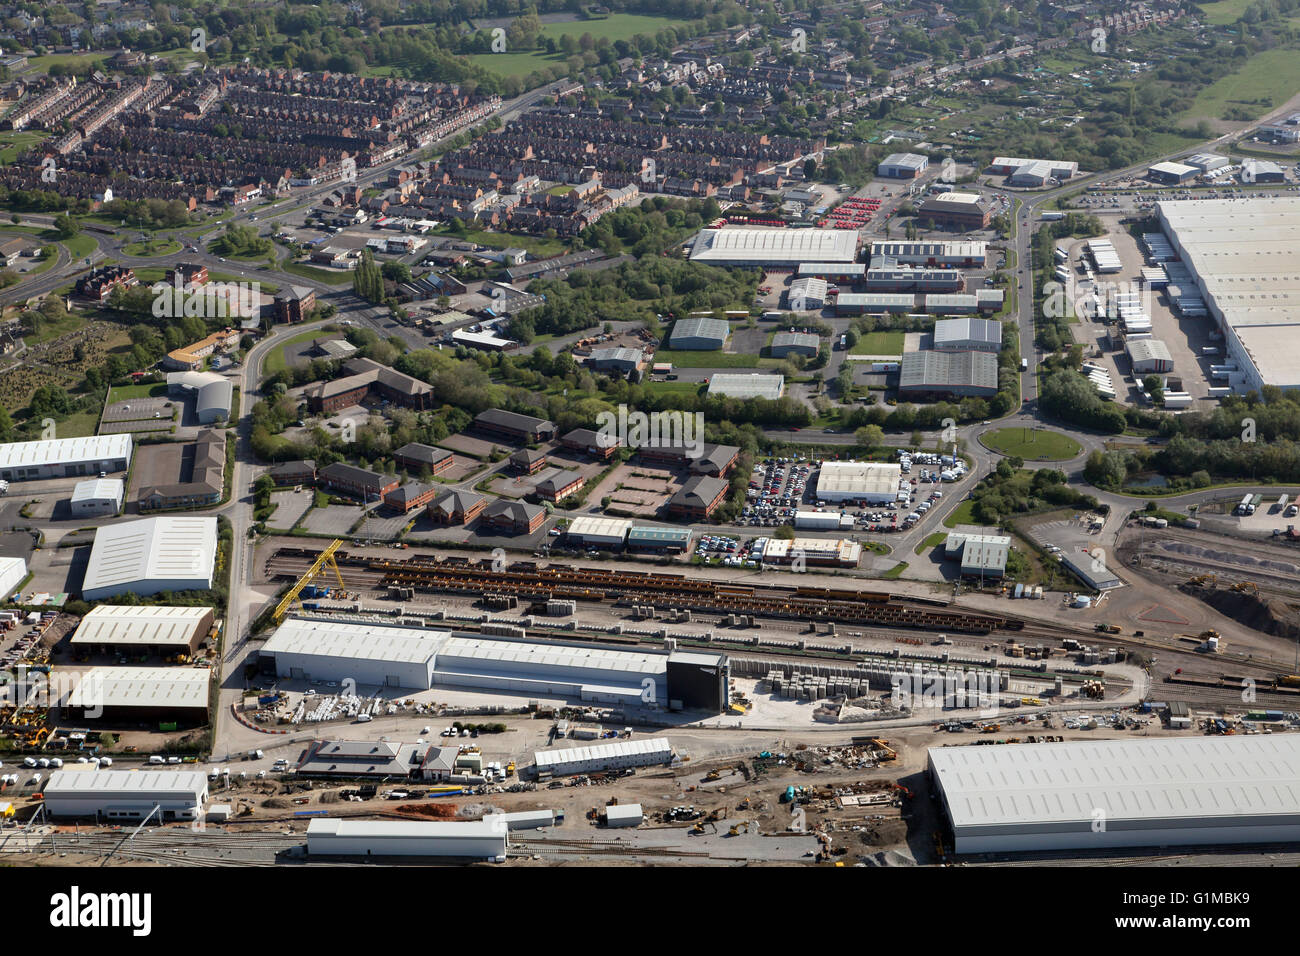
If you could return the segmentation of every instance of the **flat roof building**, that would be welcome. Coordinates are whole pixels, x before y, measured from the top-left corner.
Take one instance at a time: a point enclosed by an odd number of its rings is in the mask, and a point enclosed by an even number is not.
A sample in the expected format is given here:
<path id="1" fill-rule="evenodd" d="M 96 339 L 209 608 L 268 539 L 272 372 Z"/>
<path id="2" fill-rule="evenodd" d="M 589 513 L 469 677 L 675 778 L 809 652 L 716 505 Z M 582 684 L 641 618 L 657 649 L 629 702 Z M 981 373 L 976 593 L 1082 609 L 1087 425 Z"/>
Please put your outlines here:
<path id="1" fill-rule="evenodd" d="M 697 236 L 690 254 L 691 261 L 714 265 L 737 266 L 796 266 L 804 262 L 856 262 L 858 238 L 856 230 L 807 229 L 776 229 L 744 227 L 705 229 Z"/>
<path id="2" fill-rule="evenodd" d="M 143 818 L 159 807 L 160 813 L 153 816 L 160 821 L 197 819 L 209 797 L 206 774 L 192 770 L 157 770 L 146 768 L 138 771 L 65 769 L 53 771 L 43 789 L 45 809 L 54 818 L 92 817 L 107 820 L 133 820 Z"/>
<path id="3" fill-rule="evenodd" d="M 206 590 L 212 588 L 217 546 L 217 517 L 162 516 L 107 524 L 97 530 L 82 587 L 83 600 L 95 601 L 130 593 L 145 596 L 167 591 Z"/>
<path id="4" fill-rule="evenodd" d="M 179 607 L 155 605 L 100 605 L 94 607 L 83 617 L 70 641 L 74 649 L 84 648 L 107 653 L 150 653 L 170 656 L 176 654 L 192 655 L 213 629 L 216 611 L 210 607 Z"/>
<path id="5" fill-rule="evenodd" d="M 318 818 L 310 821 L 307 832 L 307 853 L 316 857 L 432 857 L 505 862 L 508 843 L 508 826 L 503 814 L 491 814 L 478 821 L 380 821 L 333 818 Z"/>
<path id="6" fill-rule="evenodd" d="M 915 309 L 916 297 L 910 293 L 848 293 L 840 292 L 836 302 L 836 315 L 872 314 L 909 314 Z"/>
<path id="7" fill-rule="evenodd" d="M 795 565 L 803 564 L 855 568 L 861 561 L 861 544 L 850 539 L 796 537 L 792 539 L 769 538 L 763 550 L 762 564 Z"/>
<path id="8" fill-rule="evenodd" d="M 931 221 L 937 226 L 964 231 L 980 230 L 987 227 L 991 218 L 991 203 L 978 193 L 950 192 L 927 197 L 917 208 L 917 218 L 923 221 Z"/>
<path id="9" fill-rule="evenodd" d="M 1285 389 L 1300 388 L 1300 197 L 1273 195 L 1265 198 L 1164 201 L 1156 203 L 1156 215 L 1175 253 L 1191 277 L 1194 287 L 1183 281 L 1182 294 L 1197 293 L 1225 336 L 1226 362 L 1238 365 L 1228 383 L 1239 394 L 1272 385 Z"/>
<path id="10" fill-rule="evenodd" d="M 1004 576 L 1011 541 L 1009 536 L 996 534 L 994 529 L 971 525 L 957 525 L 945 541 L 945 553 L 947 558 L 960 560 L 961 574 L 966 577 L 999 579 Z"/>
<path id="11" fill-rule="evenodd" d="M 1140 846 L 1234 845 L 1300 841 L 1300 736 L 1291 734 L 1160 739 L 1155 738 L 1006 745 L 997 747 L 951 746 L 928 750 L 928 770 L 952 826 L 957 853 L 1048 852 L 1069 849 L 1107 849 Z"/>
<path id="12" fill-rule="evenodd" d="M 882 257 L 892 259 L 902 264 L 925 266 L 947 266 L 961 268 L 983 268 L 987 260 L 987 241 L 926 241 L 904 240 L 873 240 L 870 245 L 870 258 Z"/>
<path id="13" fill-rule="evenodd" d="M 351 678 L 360 686 L 380 686 L 424 690 L 432 686 L 434 662 L 438 648 L 450 632 L 413 628 L 293 617 L 284 621 L 261 649 L 261 656 L 272 660 L 277 677 L 299 680 L 317 680 Z"/>
<path id="14" fill-rule="evenodd" d="M 902 357 L 899 384 L 899 395 L 938 395 L 990 397 L 998 391 L 998 360 L 996 354 L 985 351 L 941 351 L 925 350 L 905 353 Z"/>
<path id="15" fill-rule="evenodd" d="M 0 444 L 0 480 L 10 481 L 82 476 L 92 476 L 100 472 L 109 473 L 128 470 L 133 446 L 132 437 L 128 433 L 74 438 L 56 439 Z"/>
<path id="16" fill-rule="evenodd" d="M 859 500 L 880 504 L 896 501 L 902 471 L 899 464 L 851 461 L 824 461 L 818 472 L 816 490 L 817 499 L 833 502 L 853 500 Z"/>
<path id="17" fill-rule="evenodd" d="M 628 531 L 627 544 L 628 549 L 651 551 L 676 551 L 683 552 L 689 549 L 693 535 L 692 529 L 679 527 L 666 527 L 635 525 Z"/>
<path id="18" fill-rule="evenodd" d="M 680 350 L 719 350 L 724 347 L 730 335 L 730 326 L 725 320 L 708 318 L 684 318 L 676 321 L 668 343 L 671 349 Z"/>
<path id="19" fill-rule="evenodd" d="M 121 511 L 124 496 L 125 486 L 123 479 L 100 479 L 96 478 L 83 481 L 77 483 L 69 502 L 69 510 L 74 517 L 93 517 L 115 515 Z"/>
<path id="20" fill-rule="evenodd" d="M 759 398 L 769 400 L 780 399 L 784 393 L 785 378 L 780 374 L 740 373 L 715 373 L 709 379 L 708 394 L 740 399 Z"/>
<path id="21" fill-rule="evenodd" d="M 967 351 L 976 350 L 996 353 L 1001 351 L 1003 344 L 1001 323 L 995 320 L 968 317 L 936 320 L 933 335 L 933 348 L 939 351 Z"/>

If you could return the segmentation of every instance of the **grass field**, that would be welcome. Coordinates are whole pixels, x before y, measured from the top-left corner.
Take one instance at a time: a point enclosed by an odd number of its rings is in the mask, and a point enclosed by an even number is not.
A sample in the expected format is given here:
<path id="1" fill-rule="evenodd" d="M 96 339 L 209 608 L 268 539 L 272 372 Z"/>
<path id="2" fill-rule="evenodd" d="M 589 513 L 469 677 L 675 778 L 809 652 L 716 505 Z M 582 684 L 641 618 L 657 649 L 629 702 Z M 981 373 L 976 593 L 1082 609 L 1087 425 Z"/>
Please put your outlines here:
<path id="1" fill-rule="evenodd" d="M 88 258 L 99 246 L 94 238 L 85 234 L 79 234 L 65 240 L 60 240 L 61 244 L 65 247 L 73 258 Z"/>
<path id="2" fill-rule="evenodd" d="M 287 365 L 284 354 L 284 347 L 293 344 L 297 344 L 323 336 L 321 330 L 317 329 L 312 331 L 305 332 L 289 338 L 271 351 L 266 357 L 263 367 L 263 375 L 268 376 L 285 369 Z"/>
<path id="3" fill-rule="evenodd" d="M 848 354 L 861 355 L 902 355 L 904 346 L 905 333 L 901 331 L 879 331 L 862 334 Z"/>
<path id="4" fill-rule="evenodd" d="M 1213 122 L 1221 119 L 1226 107 L 1233 106 L 1244 108 L 1257 117 L 1284 103 L 1300 89 L 1300 53 L 1294 49 L 1279 47 L 1255 55 L 1249 59 L 1241 69 L 1224 77 L 1201 90 L 1190 107 L 1179 119 L 1187 121 L 1206 119 Z M 1266 102 L 1254 102 L 1262 98 Z"/>
<path id="5" fill-rule="evenodd" d="M 1076 457 L 1082 448 L 1075 440 L 1059 432 L 1012 427 L 981 435 L 981 442 L 993 450 L 1009 456 L 1016 456 L 1026 460 L 1049 461 L 1066 460 Z"/>
<path id="6" fill-rule="evenodd" d="M 43 131 L 12 131 L 0 133 L 0 163 L 8 164 L 15 161 L 19 153 L 48 137 L 50 133 Z"/>
<path id="7" fill-rule="evenodd" d="M 337 285 L 350 284 L 352 280 L 351 273 L 339 273 L 331 272 L 297 262 L 291 262 L 280 266 L 279 271 L 299 276 L 330 285 Z M 267 285 L 263 284 L 263 292 L 268 291 Z"/>
<path id="8" fill-rule="evenodd" d="M 53 321 L 47 319 L 43 322 L 41 332 L 35 335 L 28 334 L 24 336 L 25 343 L 29 346 L 51 341 L 78 329 L 86 324 L 86 320 L 75 312 L 62 319 Z"/>
<path id="9" fill-rule="evenodd" d="M 920 555 L 932 549 L 945 542 L 948 535 L 946 532 L 935 532 L 926 537 L 914 550 L 915 554 Z"/>
<path id="10" fill-rule="evenodd" d="M 155 383 L 126 386 L 116 386 L 110 389 L 107 399 L 107 404 L 131 399 L 153 397 L 165 397 L 167 393 L 167 385 L 163 383 Z"/>
<path id="11" fill-rule="evenodd" d="M 758 355 L 725 353 L 717 351 L 701 351 L 660 349 L 653 354 L 655 363 L 670 362 L 675 366 L 682 368 L 753 368 L 759 365 Z"/>
<path id="12" fill-rule="evenodd" d="M 945 527 L 952 528 L 959 524 L 974 524 L 976 523 L 973 517 L 973 502 L 968 500 L 963 502 L 942 522 Z"/>
<path id="13" fill-rule="evenodd" d="M 1234 23 L 1239 19 L 1253 0 L 1203 0 L 1198 4 L 1204 12 L 1207 23 L 1213 25 L 1226 25 Z"/>
<path id="14" fill-rule="evenodd" d="M 644 383 L 644 387 L 650 394 L 697 394 L 702 387 L 704 383 L 694 382 L 668 381 L 651 381 Z"/>
<path id="15" fill-rule="evenodd" d="M 598 20 L 581 20 L 543 25 L 542 36 L 557 39 L 568 33 L 576 38 L 588 33 L 596 40 L 607 38 L 612 41 L 630 38 L 638 34 L 653 36 L 661 30 L 671 27 L 675 21 L 669 19 L 635 14 L 618 13 Z M 561 52 L 549 56 L 544 48 L 531 51 L 511 51 L 473 55 L 468 58 L 477 65 L 503 76 L 523 76 L 546 67 L 564 67 L 568 55 Z"/>
<path id="16" fill-rule="evenodd" d="M 884 573 L 881 577 L 888 580 L 897 580 L 906 571 L 909 566 L 908 562 L 900 562 L 892 568 Z"/>

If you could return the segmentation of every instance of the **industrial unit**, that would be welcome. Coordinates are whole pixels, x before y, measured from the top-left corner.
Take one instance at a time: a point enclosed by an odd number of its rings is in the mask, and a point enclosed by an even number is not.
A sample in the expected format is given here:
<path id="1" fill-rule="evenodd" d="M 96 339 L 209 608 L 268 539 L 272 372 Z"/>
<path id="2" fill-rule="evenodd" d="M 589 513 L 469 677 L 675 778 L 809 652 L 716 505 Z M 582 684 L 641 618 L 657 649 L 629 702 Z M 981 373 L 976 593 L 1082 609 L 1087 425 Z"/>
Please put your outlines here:
<path id="1" fill-rule="evenodd" d="M 1236 366 L 1227 384 L 1239 393 L 1274 385 L 1283 389 L 1300 388 L 1300 198 L 1278 195 L 1265 198 L 1157 202 L 1156 213 L 1163 230 L 1191 280 L 1182 285 L 1182 293 L 1196 292 L 1224 335 L 1227 363 Z"/>
<path id="2" fill-rule="evenodd" d="M 916 178 L 928 168 L 929 161 L 926 156 L 914 153 L 892 153 L 885 157 L 879 164 L 877 168 L 877 175 L 883 178 L 910 179 Z"/>
<path id="3" fill-rule="evenodd" d="M 595 644 L 470 634 L 368 622 L 290 618 L 283 623 L 260 651 L 279 677 L 303 680 L 353 680 L 357 685 L 426 690 L 436 686 L 454 686 L 524 696 L 547 696 L 586 701 L 663 707 L 679 702 L 682 708 L 720 713 L 726 705 L 727 659 L 721 654 L 685 655 Z M 709 687 L 697 686 L 692 669 L 697 657 L 705 658 L 719 675 Z"/>
<path id="4" fill-rule="evenodd" d="M 9 481 L 84 476 L 128 470 L 133 447 L 132 437 L 128 434 L 118 434 L 0 444 L 0 480 Z"/>
<path id="5" fill-rule="evenodd" d="M 886 257 L 907 265 L 940 266 L 963 268 L 982 268 L 986 265 L 988 243 L 983 241 L 928 241 L 906 240 L 873 240 L 870 245 L 870 258 Z"/>
<path id="6" fill-rule="evenodd" d="M 995 354 L 985 351 L 941 351 L 926 350 L 905 353 L 902 357 L 898 390 L 900 395 L 933 395 L 990 397 L 996 394 L 998 386 L 998 360 Z"/>
<path id="7" fill-rule="evenodd" d="M 94 517 L 116 515 L 121 511 L 125 488 L 124 481 L 120 479 L 96 478 L 78 482 L 69 501 L 69 510 L 74 517 Z"/>
<path id="8" fill-rule="evenodd" d="M 503 814 L 491 814 L 478 821 L 448 822 L 354 820 L 334 818 L 311 819 L 307 832 L 307 851 L 310 856 L 334 857 L 345 856 L 381 857 L 443 857 L 504 862 L 508 843 L 508 826 Z"/>
<path id="9" fill-rule="evenodd" d="M 711 265 L 746 267 L 786 266 L 793 267 L 805 262 L 833 263 L 838 262 L 856 262 L 858 238 L 856 230 L 810 229 L 774 229 L 747 227 L 719 229 L 704 229 L 696 238 L 690 254 L 690 260 Z"/>
<path id="10" fill-rule="evenodd" d="M 825 461 L 819 469 L 815 494 L 819 500 L 832 501 L 864 501 L 875 504 L 891 503 L 897 499 L 902 470 L 898 464 L 850 461 Z"/>
<path id="11" fill-rule="evenodd" d="M 1160 162 L 1149 167 L 1146 178 L 1152 182 L 1169 185 L 1178 185 L 1188 182 L 1201 174 L 1202 170 L 1195 166 L 1174 162 Z"/>
<path id="12" fill-rule="evenodd" d="M 923 221 L 930 221 L 939 227 L 967 231 L 987 228 L 992 215 L 992 208 L 987 199 L 977 193 L 949 192 L 929 197 L 917 207 L 917 218 Z"/>
<path id="13" fill-rule="evenodd" d="M 0 601 L 7 599 L 19 586 L 28 575 L 26 560 L 16 557 L 0 557 Z"/>
<path id="14" fill-rule="evenodd" d="M 655 551 L 685 551 L 689 549 L 693 536 L 693 529 L 680 527 L 633 526 L 628 533 L 627 547 L 634 550 Z"/>
<path id="15" fill-rule="evenodd" d="M 762 553 L 762 563 L 766 565 L 797 565 L 801 562 L 806 565 L 816 565 L 852 568 L 857 566 L 861 559 L 861 544 L 850 539 L 836 539 L 796 537 L 792 539 L 768 539 Z"/>
<path id="16" fill-rule="evenodd" d="M 815 357 L 818 353 L 820 348 L 820 337 L 813 333 L 781 332 L 774 335 L 770 349 L 770 356 L 776 358 L 782 358 L 792 355 L 802 355 L 809 358 Z"/>
<path id="17" fill-rule="evenodd" d="M 945 557 L 960 560 L 960 570 L 963 577 L 999 579 L 1004 576 L 1011 540 L 1009 536 L 988 533 L 993 529 L 981 526 L 957 525 L 945 540 Z"/>
<path id="18" fill-rule="evenodd" d="M 1008 184 L 1023 186 L 1042 186 L 1052 179 L 1063 181 L 1073 178 L 1078 173 L 1078 163 L 1071 161 L 1049 160 L 1006 157 L 995 157 L 989 168 L 991 174 L 1006 176 Z"/>
<path id="19" fill-rule="evenodd" d="M 977 350 L 997 353 L 1001 351 L 1003 344 L 1002 327 L 1000 321 L 968 317 L 936 320 L 933 336 L 933 349 L 940 351 L 966 351 Z"/>
<path id="20" fill-rule="evenodd" d="M 64 708 L 77 719 L 116 722 L 170 722 L 188 726 L 203 724 L 207 718 L 209 684 L 212 672 L 209 668 L 180 667 L 104 667 L 90 668 L 69 695 Z"/>
<path id="21" fill-rule="evenodd" d="M 153 605 L 101 605 L 92 608 L 83 618 L 69 641 L 74 649 L 85 649 L 102 653 L 147 653 L 169 656 L 177 654 L 192 655 L 213 629 L 215 610 L 210 607 L 180 607 Z"/>
<path id="22" fill-rule="evenodd" d="M 200 424 L 212 424 L 229 419 L 233 400 L 233 386 L 232 381 L 218 374 L 194 371 L 168 373 L 167 378 L 168 394 L 177 397 L 194 394 L 196 415 Z"/>
<path id="23" fill-rule="evenodd" d="M 1134 339 L 1130 338 L 1126 343 L 1126 350 L 1131 361 L 1133 373 L 1139 375 L 1170 372 L 1175 367 L 1168 346 L 1160 339 Z"/>
<path id="24" fill-rule="evenodd" d="M 707 318 L 683 318 L 676 322 L 669 340 L 669 348 L 679 350 L 720 350 L 725 346 L 730 334 L 730 328 L 726 320 Z"/>
<path id="25" fill-rule="evenodd" d="M 1138 739 L 1006 745 L 993 747 L 953 746 L 928 750 L 929 771 L 952 825 L 957 853 L 987 853 L 1154 846 L 1226 845 L 1300 841 L 1300 736 L 1290 734 L 1166 739 Z"/>
<path id="26" fill-rule="evenodd" d="M 742 399 L 757 398 L 772 400 L 780 399 L 784 393 L 785 377 L 780 374 L 744 373 L 715 373 L 709 378 L 708 394 Z"/>
<path id="27" fill-rule="evenodd" d="M 82 597 L 89 602 L 131 593 L 144 596 L 167 591 L 206 590 L 212 587 L 217 547 L 217 517 L 185 517 L 163 516 L 109 524 L 97 529 L 82 588 Z"/>
<path id="28" fill-rule="evenodd" d="M 797 311 L 819 311 L 825 306 L 828 293 L 828 284 L 826 280 L 821 278 L 808 276 L 794 279 L 791 283 L 787 299 L 790 309 Z"/>
<path id="29" fill-rule="evenodd" d="M 53 771 L 43 790 L 45 810 L 55 818 L 92 817 L 108 820 L 131 820 L 144 818 L 158 807 L 153 819 L 161 821 L 197 819 L 208 798 L 207 778 L 202 772 L 189 770 L 155 770 L 147 768 L 137 771 L 90 769 L 69 769 Z"/>
<path id="30" fill-rule="evenodd" d="M 632 524 L 632 520 L 598 515 L 585 515 L 574 518 L 565 531 L 567 537 L 577 544 L 593 547 L 622 547 Z"/>
<path id="31" fill-rule="evenodd" d="M 667 765 L 673 758 L 673 750 L 667 738 L 647 738 L 643 739 L 611 742 L 584 747 L 562 748 L 534 752 L 534 764 L 539 778 L 598 772 L 614 769 Z"/>

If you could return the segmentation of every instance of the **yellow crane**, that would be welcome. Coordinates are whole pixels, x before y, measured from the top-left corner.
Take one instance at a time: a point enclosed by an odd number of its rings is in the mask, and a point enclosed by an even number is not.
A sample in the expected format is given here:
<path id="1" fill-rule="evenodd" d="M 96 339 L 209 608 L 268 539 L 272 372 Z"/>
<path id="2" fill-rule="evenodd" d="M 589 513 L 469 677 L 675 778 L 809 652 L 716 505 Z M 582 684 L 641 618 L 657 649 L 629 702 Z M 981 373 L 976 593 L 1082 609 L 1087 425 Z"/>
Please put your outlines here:
<path id="1" fill-rule="evenodd" d="M 340 589 L 344 589 L 344 582 L 334 556 L 336 551 L 343 545 L 342 540 L 336 539 L 329 544 L 318 556 L 311 566 L 297 581 L 276 607 L 273 614 L 273 619 L 276 625 L 281 624 L 291 605 L 301 609 L 299 594 L 326 566 L 333 571 Z"/>

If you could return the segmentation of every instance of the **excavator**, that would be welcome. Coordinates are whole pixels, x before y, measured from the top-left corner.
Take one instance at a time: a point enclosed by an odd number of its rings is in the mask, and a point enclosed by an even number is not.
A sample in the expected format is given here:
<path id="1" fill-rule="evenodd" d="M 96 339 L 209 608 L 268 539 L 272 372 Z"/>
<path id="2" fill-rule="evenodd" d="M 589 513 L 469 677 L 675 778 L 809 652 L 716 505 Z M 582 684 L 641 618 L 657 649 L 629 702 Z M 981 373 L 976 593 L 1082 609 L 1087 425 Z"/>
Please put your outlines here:
<path id="1" fill-rule="evenodd" d="M 742 831 L 749 834 L 751 826 L 751 822 L 747 820 L 740 820 L 733 824 L 729 829 L 727 836 L 731 837 L 738 836 Z"/>
<path id="2" fill-rule="evenodd" d="M 873 737 L 868 740 L 868 745 L 875 750 L 879 752 L 879 760 L 884 761 L 891 761 L 897 759 L 897 753 L 893 748 L 889 746 L 888 741 L 877 737 Z"/>

